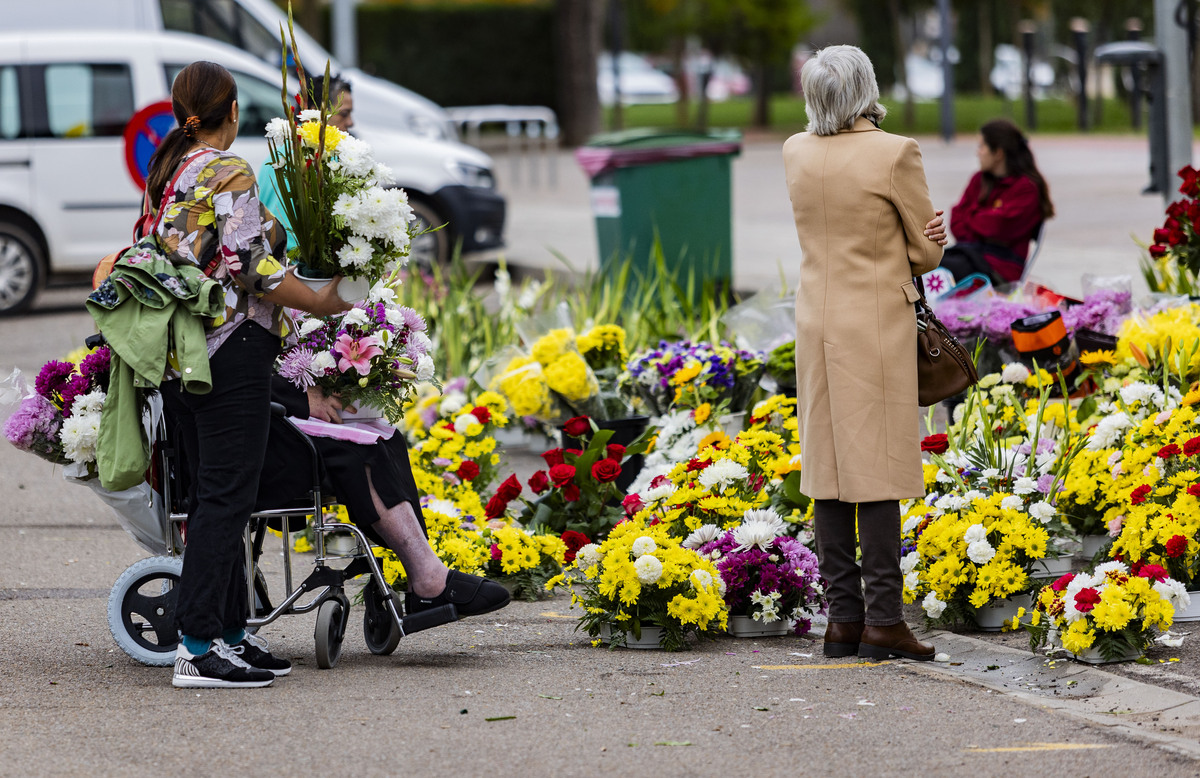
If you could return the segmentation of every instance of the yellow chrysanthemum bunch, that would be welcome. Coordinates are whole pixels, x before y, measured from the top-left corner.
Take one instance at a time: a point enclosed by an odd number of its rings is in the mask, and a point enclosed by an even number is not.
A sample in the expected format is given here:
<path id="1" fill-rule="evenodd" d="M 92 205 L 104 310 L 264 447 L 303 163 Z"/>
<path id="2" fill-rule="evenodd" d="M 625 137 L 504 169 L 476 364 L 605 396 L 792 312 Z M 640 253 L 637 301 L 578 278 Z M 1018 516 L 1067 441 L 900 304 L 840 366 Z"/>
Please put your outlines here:
<path id="1" fill-rule="evenodd" d="M 573 604 L 581 606 L 584 611 L 580 626 L 595 638 L 606 628 L 610 630 L 615 644 L 623 643 L 629 633 L 639 636 L 644 628 L 653 625 L 663 627 L 662 647 L 671 651 L 683 647 L 688 633 L 711 634 L 724 630 L 728 615 L 722 592 L 723 583 L 714 564 L 693 550 L 685 548 L 661 524 L 650 526 L 637 519 L 618 524 L 600 546 L 589 544 L 578 551 L 574 563 L 561 574 L 548 582 L 547 587 L 570 589 Z"/>
<path id="2" fill-rule="evenodd" d="M 1159 568 L 1143 568 L 1136 576 L 1126 565 L 1115 561 L 1102 564 L 1092 573 L 1069 574 L 1041 589 L 1037 596 L 1032 621 L 1028 626 L 1033 647 L 1058 643 L 1072 654 L 1081 654 L 1095 647 L 1105 660 L 1143 653 L 1153 639 L 1155 630 L 1166 630 L 1172 625 L 1176 607 L 1186 607 L 1189 598 L 1185 588 Z"/>
<path id="3" fill-rule="evenodd" d="M 626 331 L 618 325 L 597 325 L 576 338 L 576 348 L 594 370 L 599 370 L 611 367 L 619 369 L 624 367 L 629 358 L 626 348 Z"/>
<path id="4" fill-rule="evenodd" d="M 1023 508 L 1021 498 L 1004 492 L 966 500 L 955 510 L 942 510 L 918 504 L 906 517 L 903 545 L 911 550 L 902 559 L 905 601 L 911 603 L 923 594 L 925 614 L 933 621 L 943 623 L 971 619 L 973 610 L 991 601 L 1026 591 L 1030 583 L 1030 571 L 1034 562 L 1046 555 L 1049 535 L 1043 525 Z"/>
<path id="5" fill-rule="evenodd" d="M 534 357 L 519 355 L 510 360 L 500 373 L 491 380 L 488 389 L 502 393 L 506 397 L 516 415 L 523 417 L 529 416 L 551 421 L 561 415 L 554 402 L 544 376 L 541 364 Z"/>

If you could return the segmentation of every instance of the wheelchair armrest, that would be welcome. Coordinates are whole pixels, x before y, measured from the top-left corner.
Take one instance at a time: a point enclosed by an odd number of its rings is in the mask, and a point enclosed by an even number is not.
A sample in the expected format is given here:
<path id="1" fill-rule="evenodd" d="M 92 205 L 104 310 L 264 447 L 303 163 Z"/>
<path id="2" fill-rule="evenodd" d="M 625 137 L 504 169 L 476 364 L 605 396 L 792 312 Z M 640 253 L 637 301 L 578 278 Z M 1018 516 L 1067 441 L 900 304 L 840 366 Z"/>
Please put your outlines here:
<path id="1" fill-rule="evenodd" d="M 287 416 L 286 408 L 282 404 L 275 402 L 270 402 L 271 412 L 274 417 L 283 418 Z"/>

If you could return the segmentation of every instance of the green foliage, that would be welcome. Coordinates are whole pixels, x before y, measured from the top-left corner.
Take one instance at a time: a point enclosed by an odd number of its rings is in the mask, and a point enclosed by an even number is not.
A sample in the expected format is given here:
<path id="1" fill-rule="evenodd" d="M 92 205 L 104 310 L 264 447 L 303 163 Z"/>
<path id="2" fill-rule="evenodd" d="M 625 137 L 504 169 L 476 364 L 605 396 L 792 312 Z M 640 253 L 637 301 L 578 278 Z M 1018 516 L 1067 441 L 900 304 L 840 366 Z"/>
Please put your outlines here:
<path id="1" fill-rule="evenodd" d="M 360 5 L 358 11 L 361 68 L 402 85 L 442 105 L 472 105 L 496 103 L 556 106 L 553 45 L 554 9 L 549 3 L 525 4 L 475 4 L 433 3 L 417 5 Z"/>

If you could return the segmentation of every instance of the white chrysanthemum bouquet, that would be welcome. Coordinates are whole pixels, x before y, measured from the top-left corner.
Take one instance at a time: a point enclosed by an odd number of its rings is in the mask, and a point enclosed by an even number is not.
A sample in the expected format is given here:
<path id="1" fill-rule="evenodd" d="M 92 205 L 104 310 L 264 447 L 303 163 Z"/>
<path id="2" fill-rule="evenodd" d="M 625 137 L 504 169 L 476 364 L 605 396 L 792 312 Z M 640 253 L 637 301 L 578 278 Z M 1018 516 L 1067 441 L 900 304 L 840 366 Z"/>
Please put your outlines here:
<path id="1" fill-rule="evenodd" d="M 306 107 L 303 92 L 294 106 L 287 97 L 286 72 L 283 99 L 287 117 L 272 119 L 265 128 L 279 194 L 297 245 L 291 252 L 301 274 L 313 278 L 328 278 L 338 274 L 375 281 L 393 276 L 407 261 L 411 240 L 410 229 L 413 213 L 404 190 L 394 187 L 391 170 L 374 160 L 371 145 L 327 124 L 335 106 L 330 106 L 328 93 L 320 107 Z M 299 72 L 300 83 L 306 83 L 302 68 Z M 327 63 L 324 83 L 330 83 Z"/>

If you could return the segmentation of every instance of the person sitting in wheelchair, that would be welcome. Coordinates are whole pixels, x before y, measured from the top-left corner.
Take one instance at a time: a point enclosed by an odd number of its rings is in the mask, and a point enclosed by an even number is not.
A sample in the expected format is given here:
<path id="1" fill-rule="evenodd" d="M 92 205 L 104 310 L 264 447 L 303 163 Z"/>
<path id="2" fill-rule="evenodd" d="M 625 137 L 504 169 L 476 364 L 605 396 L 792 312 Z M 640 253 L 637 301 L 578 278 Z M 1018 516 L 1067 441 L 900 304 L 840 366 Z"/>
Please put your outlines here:
<path id="1" fill-rule="evenodd" d="M 1038 169 L 1026 137 L 1013 123 L 1005 119 L 995 119 L 982 125 L 977 152 L 980 168 L 970 180 L 960 200 L 951 210 L 950 228 L 957 242 L 945 249 L 941 267 L 950 271 L 957 282 L 972 274 L 981 274 L 997 285 L 1021 280 L 1029 254 L 1030 241 L 1037 237 L 1044 221 L 1055 215 L 1046 181 Z"/>
<path id="2" fill-rule="evenodd" d="M 322 491 L 335 495 L 353 521 L 372 542 L 394 551 L 403 565 L 410 587 L 405 597 L 405 613 L 410 614 L 454 603 L 460 618 L 483 614 L 503 608 L 512 600 L 509 591 L 496 582 L 447 568 L 429 545 L 404 435 L 398 433 L 369 445 L 327 437 L 309 436 L 320 457 L 323 475 Z M 259 506 L 281 505 L 306 496 L 311 488 L 309 451 L 295 436 L 297 431 L 281 418 L 273 417 L 258 497 Z M 319 386 L 301 390 L 277 375 L 272 384 L 272 400 L 284 406 L 288 415 L 300 419 L 316 419 L 339 425 L 343 406 L 338 396 L 326 396 Z"/>

